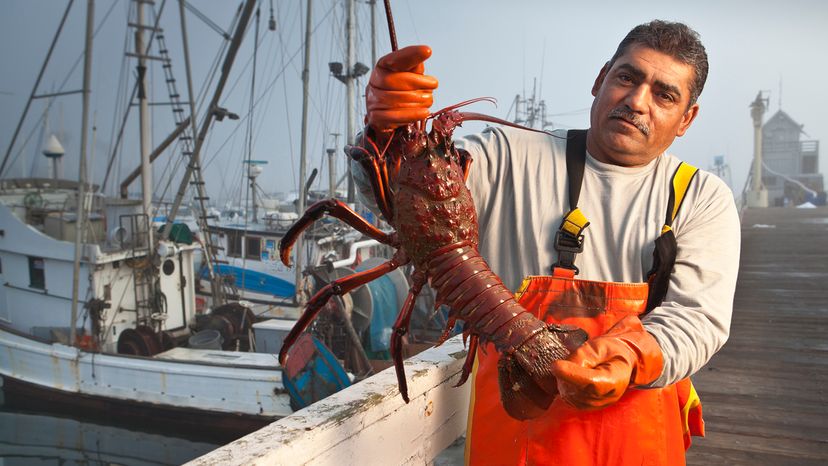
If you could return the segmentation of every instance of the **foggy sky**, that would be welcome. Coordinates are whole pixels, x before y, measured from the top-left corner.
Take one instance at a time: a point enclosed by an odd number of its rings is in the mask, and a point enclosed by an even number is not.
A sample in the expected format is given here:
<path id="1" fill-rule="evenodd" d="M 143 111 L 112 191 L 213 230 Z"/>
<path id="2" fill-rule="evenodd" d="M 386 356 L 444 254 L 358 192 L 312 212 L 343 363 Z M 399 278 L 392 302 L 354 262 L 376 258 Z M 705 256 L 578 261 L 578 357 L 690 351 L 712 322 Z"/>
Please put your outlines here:
<path id="1" fill-rule="evenodd" d="M 557 127 L 587 127 L 591 86 L 599 70 L 631 27 L 656 18 L 685 22 L 699 32 L 710 57 L 710 74 L 700 102 L 700 114 L 686 135 L 678 139 L 669 151 L 702 168 L 710 168 L 714 156 L 724 155 L 732 171 L 732 188 L 740 193 L 752 158 L 753 127 L 748 106 L 760 90 L 768 91 L 770 106 L 766 120 L 781 108 L 804 128 L 803 138 L 823 141 L 820 170 L 826 172 L 828 134 L 825 47 L 828 43 L 828 4 L 819 0 L 765 1 L 627 2 L 479 1 L 392 0 L 400 45 L 429 44 L 435 51 L 425 70 L 441 81 L 435 96 L 435 109 L 474 97 L 493 96 L 499 105 L 478 104 L 469 110 L 505 117 L 516 94 L 531 91 L 535 80 Z M 274 0 L 278 31 L 267 32 L 270 2 L 262 2 L 257 70 L 252 159 L 269 161 L 259 182 L 266 191 L 289 191 L 297 186 L 301 114 L 301 44 L 305 1 Z M 0 56 L 4 62 L 0 91 L 0 156 L 5 151 L 66 3 L 58 0 L 4 0 L 0 20 Z M 314 0 L 308 166 L 322 169 L 315 186 L 322 189 L 328 182 L 324 149 L 334 146 L 330 133 L 345 133 L 345 86 L 329 76 L 327 62 L 344 61 L 343 6 L 332 0 Z M 119 0 L 95 39 L 92 103 L 97 128 L 93 177 L 99 183 L 120 115 L 115 114 L 119 78 L 125 72 L 133 83 L 134 60 L 123 66 L 123 45 L 132 43 L 124 27 L 129 5 Z M 240 192 L 242 161 L 247 152 L 246 123 L 218 122 L 203 153 L 209 190 L 217 198 Z M 85 1 L 76 1 L 58 48 L 38 92 L 56 91 L 82 51 Z M 66 178 L 76 178 L 79 146 L 80 96 L 57 98 L 48 116 L 52 131 L 62 126 L 67 154 L 64 170 Z M 245 118 L 249 111 L 254 26 L 252 22 L 221 105 Z M 200 88 L 223 39 L 190 13 L 187 17 L 196 90 Z M 186 94 L 177 2 L 168 0 L 162 21 L 181 93 Z M 20 157 L 5 177 L 27 173 L 42 144 L 36 122 L 45 109 L 45 99 L 34 103 L 14 152 L 19 151 L 27 134 L 34 134 L 22 153 L 30 165 L 24 170 Z M 193 0 L 193 4 L 224 29 L 228 29 L 237 2 Z M 124 173 L 138 164 L 136 111 L 129 122 L 121 166 Z M 371 64 L 367 5 L 359 3 L 358 61 Z M 155 144 L 172 130 L 169 108 L 153 107 Z M 390 51 L 383 10 L 379 4 L 378 54 Z M 167 100 L 160 67 L 151 73 L 154 101 Z M 162 175 L 177 156 L 164 155 L 157 164 L 156 192 L 163 191 Z M 81 64 L 71 74 L 64 91 L 81 88 Z M 111 7 L 110 1 L 97 1 L 96 25 Z M 456 134 L 480 130 L 483 125 L 470 123 Z M 38 174 L 46 176 L 46 161 L 38 161 Z M 344 167 L 344 156 L 338 151 L 339 175 Z M 361 96 L 364 78 L 357 84 Z"/>

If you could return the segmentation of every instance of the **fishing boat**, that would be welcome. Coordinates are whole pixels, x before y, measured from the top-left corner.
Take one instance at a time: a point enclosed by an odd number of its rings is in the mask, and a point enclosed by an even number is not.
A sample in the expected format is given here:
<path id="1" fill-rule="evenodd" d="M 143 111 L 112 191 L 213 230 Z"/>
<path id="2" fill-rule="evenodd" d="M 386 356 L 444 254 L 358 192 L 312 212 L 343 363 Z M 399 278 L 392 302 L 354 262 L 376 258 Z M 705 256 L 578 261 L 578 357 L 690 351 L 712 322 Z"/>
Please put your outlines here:
<path id="1" fill-rule="evenodd" d="M 95 197 L 87 225 L 78 285 L 84 296 L 77 304 L 77 318 L 72 332 L 72 299 L 73 237 L 77 220 L 72 204 L 76 198 L 76 186 L 65 180 L 8 179 L 0 181 L 0 257 L 4 286 L 0 288 L 0 372 L 7 397 L 36 397 L 60 404 L 85 405 L 112 414 L 121 412 L 197 423 L 216 419 L 217 414 L 228 415 L 225 426 L 240 433 L 292 412 L 282 381 L 282 371 L 272 354 L 221 350 L 229 345 L 248 345 L 234 336 L 252 328 L 249 311 L 240 306 L 216 309 L 210 314 L 198 314 L 195 303 L 193 255 L 198 246 L 174 241 L 159 242 L 157 255 L 149 253 L 146 222 L 141 223 L 140 203 Z"/>
<path id="2" fill-rule="evenodd" d="M 208 224 L 207 232 L 216 248 L 213 274 L 226 278 L 230 285 L 230 297 L 265 306 L 281 306 L 292 303 L 303 290 L 303 284 L 312 288 L 314 283 L 305 283 L 304 277 L 315 272 L 359 266 L 361 262 L 370 258 L 389 254 L 389 249 L 373 239 L 365 239 L 361 233 L 334 219 L 322 219 L 304 234 L 303 246 L 292 251 L 292 264 L 302 264 L 303 270 L 283 264 L 279 255 L 279 243 L 291 225 L 299 219 L 296 209 L 296 196 L 284 196 L 282 201 L 257 195 L 263 189 L 255 182 L 266 165 L 261 161 L 247 161 L 251 195 L 249 206 L 226 209 L 229 213 Z M 199 275 L 200 281 L 197 293 L 209 301 L 211 276 L 203 263 Z M 320 198 L 319 193 L 309 194 L 308 199 Z"/>
<path id="3" fill-rule="evenodd" d="M 89 100 L 84 98 L 80 181 L 51 178 L 5 178 L 0 181 L 0 340 L 0 375 L 8 404 L 37 402 L 40 407 L 68 408 L 109 417 L 125 417 L 168 425 L 186 425 L 190 429 L 216 429 L 238 437 L 294 411 L 283 370 L 272 352 L 290 325 L 256 327 L 258 320 L 244 304 L 216 300 L 210 310 L 196 306 L 194 254 L 203 248 L 206 261 L 212 261 L 210 244 L 199 244 L 185 225 L 174 223 L 179 197 L 168 212 L 162 229 L 153 227 L 154 212 L 147 178 L 150 149 L 143 139 L 148 131 L 141 111 L 143 199 L 107 196 L 84 179 Z M 189 165 L 181 186 L 202 185 L 198 160 L 199 143 L 217 115 L 212 110 L 205 113 L 196 133 L 195 116 L 180 119 L 171 139 L 188 137 Z M 237 13 L 234 32 L 209 108 L 214 110 L 256 2 L 248 0 Z M 141 67 L 148 56 L 140 34 L 161 29 L 146 25 L 141 14 L 147 2 L 136 2 L 136 55 Z M 335 359 L 330 356 L 325 362 L 335 365 L 334 391 L 351 383 Z M 63 152 L 51 139 L 43 154 L 56 161 Z M 89 62 L 85 66 L 83 94 L 88 96 Z M 210 282 L 215 295 L 223 291 L 220 279 Z M 87 52 L 91 48 L 92 24 L 87 20 Z M 257 340 L 271 351 L 254 352 Z M 142 111 L 148 104 L 138 93 Z M 14 146 L 14 137 L 2 165 Z M 171 60 L 164 59 L 166 73 Z"/>

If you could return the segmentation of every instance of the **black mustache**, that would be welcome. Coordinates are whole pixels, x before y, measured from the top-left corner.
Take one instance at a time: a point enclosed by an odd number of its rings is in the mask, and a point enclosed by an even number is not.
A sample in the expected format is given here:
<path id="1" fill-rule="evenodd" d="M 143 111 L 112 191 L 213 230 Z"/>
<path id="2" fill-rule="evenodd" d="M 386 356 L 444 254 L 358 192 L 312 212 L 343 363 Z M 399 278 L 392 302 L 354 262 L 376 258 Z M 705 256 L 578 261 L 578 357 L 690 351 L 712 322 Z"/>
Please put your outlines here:
<path id="1" fill-rule="evenodd" d="M 636 114 L 627 108 L 623 107 L 615 107 L 608 115 L 609 118 L 620 118 L 634 125 L 647 137 L 650 133 L 649 126 Z"/>

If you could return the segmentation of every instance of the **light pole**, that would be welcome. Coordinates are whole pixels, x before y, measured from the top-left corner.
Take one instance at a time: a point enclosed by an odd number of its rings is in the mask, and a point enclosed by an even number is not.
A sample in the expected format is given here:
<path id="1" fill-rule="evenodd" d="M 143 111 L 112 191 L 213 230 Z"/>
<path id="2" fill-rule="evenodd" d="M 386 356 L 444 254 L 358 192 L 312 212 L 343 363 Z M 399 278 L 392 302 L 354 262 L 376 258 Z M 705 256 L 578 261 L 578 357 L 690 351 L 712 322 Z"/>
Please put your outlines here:
<path id="1" fill-rule="evenodd" d="M 751 188 L 747 195 L 747 206 L 751 208 L 764 208 L 768 207 L 768 193 L 762 182 L 762 124 L 763 116 L 768 106 L 768 98 L 763 96 L 760 90 L 755 99 L 750 105 L 754 128 L 754 154 L 752 170 L 752 179 Z"/>
<path id="2" fill-rule="evenodd" d="M 346 41 L 347 47 L 345 63 L 335 62 L 329 63 L 329 69 L 334 77 L 345 84 L 347 88 L 347 101 L 348 115 L 346 140 L 348 145 L 353 145 L 356 131 L 356 103 L 355 80 L 368 72 L 370 68 L 364 64 L 355 60 L 355 26 L 356 18 L 354 0 L 346 0 Z M 348 170 L 348 187 L 347 202 L 352 204 L 355 200 L 355 188 L 349 165 Z"/>

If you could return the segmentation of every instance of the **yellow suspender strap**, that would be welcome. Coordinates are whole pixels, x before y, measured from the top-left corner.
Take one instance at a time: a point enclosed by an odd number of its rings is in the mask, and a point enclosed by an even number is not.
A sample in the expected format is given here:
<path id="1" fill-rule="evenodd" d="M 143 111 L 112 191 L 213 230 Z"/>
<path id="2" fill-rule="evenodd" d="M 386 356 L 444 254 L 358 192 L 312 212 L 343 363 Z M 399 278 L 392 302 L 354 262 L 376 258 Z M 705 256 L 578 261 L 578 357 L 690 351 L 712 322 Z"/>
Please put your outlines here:
<path id="1" fill-rule="evenodd" d="M 662 233 L 671 230 L 671 226 L 682 204 L 690 184 L 698 171 L 699 169 L 682 161 L 679 166 L 673 174 L 672 181 L 669 206 L 665 223 L 662 229 Z"/>
<path id="2" fill-rule="evenodd" d="M 689 391 L 687 399 L 681 409 L 681 416 L 683 423 L 683 431 L 686 435 L 691 432 L 690 419 L 690 411 L 700 406 L 701 402 L 699 397 L 691 381 L 689 384 Z"/>
<path id="3" fill-rule="evenodd" d="M 569 211 L 565 216 L 560 227 L 560 229 L 564 230 L 571 234 L 577 238 L 581 236 L 583 231 L 589 224 L 589 222 L 583 213 L 577 207 L 574 209 Z"/>

